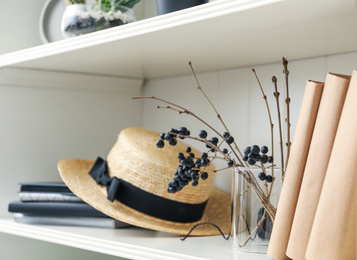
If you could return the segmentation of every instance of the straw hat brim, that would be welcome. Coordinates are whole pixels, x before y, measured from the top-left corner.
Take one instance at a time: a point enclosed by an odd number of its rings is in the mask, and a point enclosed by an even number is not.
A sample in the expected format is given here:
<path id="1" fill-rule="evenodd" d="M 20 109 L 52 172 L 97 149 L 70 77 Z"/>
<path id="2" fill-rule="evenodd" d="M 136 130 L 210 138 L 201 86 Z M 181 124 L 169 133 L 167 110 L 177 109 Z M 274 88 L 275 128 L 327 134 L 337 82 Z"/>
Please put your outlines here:
<path id="1" fill-rule="evenodd" d="M 186 223 L 181 223 L 164 220 L 150 216 L 135 210 L 115 200 L 111 203 L 107 198 L 107 192 L 105 187 L 97 184 L 89 174 L 94 162 L 93 160 L 75 159 L 62 159 L 58 165 L 58 169 L 63 180 L 72 192 L 84 201 L 96 209 L 115 219 L 119 220 L 123 222 L 148 229 L 185 235 L 189 232 L 194 225 L 205 222 L 215 224 L 226 234 L 230 233 L 231 223 L 231 200 L 229 195 L 215 187 L 213 189 L 207 204 L 201 220 L 196 222 Z M 221 233 L 212 225 L 201 225 L 194 229 L 191 235 L 218 235 Z"/>

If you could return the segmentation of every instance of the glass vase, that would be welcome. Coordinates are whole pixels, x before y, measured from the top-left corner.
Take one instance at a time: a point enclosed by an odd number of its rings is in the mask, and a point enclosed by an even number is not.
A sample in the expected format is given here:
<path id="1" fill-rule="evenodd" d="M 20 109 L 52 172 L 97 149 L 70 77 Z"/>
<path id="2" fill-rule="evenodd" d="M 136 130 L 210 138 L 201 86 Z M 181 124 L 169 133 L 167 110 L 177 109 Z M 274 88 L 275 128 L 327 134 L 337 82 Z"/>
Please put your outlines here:
<path id="1" fill-rule="evenodd" d="M 247 168 L 243 167 L 238 167 L 234 169 L 232 185 L 232 237 L 231 241 L 232 245 L 232 249 L 244 252 L 259 253 L 265 254 L 267 252 L 276 212 L 278 202 L 282 185 L 281 176 L 282 178 L 282 170 L 279 168 L 268 168 L 264 169 L 252 167 Z"/>
<path id="2" fill-rule="evenodd" d="M 62 15 L 61 28 L 62 34 L 64 38 L 68 38 L 85 34 L 113 27 L 130 23 L 136 21 L 136 18 L 133 10 L 125 6 L 118 5 L 114 6 L 97 2 L 92 3 L 94 4 L 71 4 L 66 6 L 63 16 Z"/>

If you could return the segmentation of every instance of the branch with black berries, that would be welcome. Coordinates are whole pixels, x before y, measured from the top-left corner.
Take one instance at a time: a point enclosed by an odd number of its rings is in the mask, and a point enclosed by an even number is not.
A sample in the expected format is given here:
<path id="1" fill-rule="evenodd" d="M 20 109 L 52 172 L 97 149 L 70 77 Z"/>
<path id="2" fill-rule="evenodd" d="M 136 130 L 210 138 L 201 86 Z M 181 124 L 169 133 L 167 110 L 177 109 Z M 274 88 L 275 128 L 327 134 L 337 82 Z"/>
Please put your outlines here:
<path id="1" fill-rule="evenodd" d="M 264 90 L 254 69 L 253 70 L 265 101 L 269 117 L 271 132 L 271 155 L 268 155 L 269 151 L 268 146 L 261 146 L 253 145 L 245 148 L 242 154 L 235 140 L 231 134 L 218 111 L 204 92 L 197 79 L 196 75 L 190 62 L 189 64 L 196 81 L 198 89 L 212 108 L 216 114 L 225 131 L 222 134 L 201 118 L 188 109 L 168 101 L 153 96 L 149 97 L 133 97 L 133 99 L 153 99 L 167 104 L 167 106 L 157 106 L 157 108 L 169 109 L 179 113 L 189 115 L 197 119 L 217 135 L 209 138 L 206 130 L 201 130 L 196 137 L 185 127 L 176 128 L 172 128 L 167 132 L 161 134 L 159 139 L 156 144 L 158 148 L 164 147 L 166 143 L 174 147 L 177 143 L 177 139 L 192 139 L 205 144 L 207 150 L 199 155 L 192 154 L 190 146 L 186 148 L 186 154 L 182 153 L 178 153 L 178 164 L 173 177 L 168 186 L 168 192 L 173 193 L 179 192 L 190 183 L 194 186 L 199 185 L 199 182 L 208 179 L 208 174 L 206 169 L 214 160 L 218 159 L 226 161 L 227 167 L 215 170 L 217 172 L 225 169 L 237 167 L 247 167 L 247 171 L 242 176 L 248 184 L 248 188 L 251 188 L 261 203 L 267 213 L 262 214 L 260 223 L 267 218 L 274 222 L 276 212 L 276 208 L 270 203 L 270 197 L 275 179 L 274 174 L 274 140 L 272 119 L 268 102 Z M 275 88 L 274 96 L 276 97 L 278 108 L 280 139 L 282 144 L 282 133 L 280 119 L 280 111 L 278 98 L 279 94 L 276 87 L 276 81 L 274 82 Z M 254 166 L 262 169 L 256 178 L 248 168 Z M 287 75 L 287 62 L 284 58 L 284 71 Z M 268 175 L 266 169 L 272 168 L 272 174 Z M 290 121 L 289 114 L 287 119 L 288 127 L 290 131 Z M 286 98 L 286 103 L 290 104 L 290 98 Z M 280 152 L 284 153 L 282 147 Z M 289 138 L 287 143 L 291 143 Z M 272 165 L 267 167 L 267 163 Z M 290 133 L 287 137 L 290 138 Z"/>
<path id="2" fill-rule="evenodd" d="M 274 127 L 271 116 L 270 109 L 267 97 L 262 86 L 255 70 L 253 68 L 252 70 L 256 78 L 264 99 L 266 106 L 269 119 L 271 136 L 271 148 L 272 152 L 271 153 L 273 157 L 274 155 Z M 268 188 L 267 181 L 265 184 L 267 188 L 267 197 L 270 198 L 270 196 L 273 186 L 275 180 L 274 171 L 274 165 L 272 165 L 272 171 L 271 178 L 269 178 L 269 183 L 271 183 L 270 188 L 269 190 Z M 273 161 L 270 162 L 273 164 Z"/>
<path id="3" fill-rule="evenodd" d="M 205 130 L 201 130 L 198 135 L 199 137 L 192 136 L 190 131 L 185 126 L 178 129 L 173 128 L 169 131 L 160 135 L 160 138 L 155 145 L 159 148 L 165 147 L 165 142 L 172 146 L 177 145 L 177 138 L 182 139 L 193 139 L 206 144 L 207 151 L 201 154 L 199 157 L 191 153 L 191 148 L 187 147 L 186 151 L 187 155 L 180 153 L 178 155 L 178 160 L 179 164 L 175 171 L 174 176 L 168 185 L 168 192 L 175 193 L 180 191 L 191 182 L 191 185 L 197 186 L 200 180 L 207 180 L 208 174 L 205 169 L 216 159 L 221 159 L 227 161 L 227 167 L 223 169 L 238 167 L 247 165 L 260 167 L 265 172 L 264 164 L 273 162 L 273 157 L 265 155 L 268 151 L 267 147 L 262 147 L 263 155 L 259 155 L 261 149 L 257 146 L 247 147 L 243 157 L 238 156 L 232 145 L 236 139 L 227 132 L 220 133 L 205 121 L 189 110 L 183 107 L 168 101 L 153 96 L 149 97 L 133 97 L 133 99 L 152 99 L 160 101 L 170 105 L 169 107 L 162 107 L 158 106 L 158 108 L 168 108 L 178 112 L 193 116 L 216 133 L 218 137 L 212 137 L 208 139 L 208 135 Z M 256 195 L 272 219 L 275 219 L 276 210 L 274 206 L 270 203 L 268 190 L 264 191 L 261 187 L 258 181 L 253 174 L 249 172 L 243 177 Z M 272 175 L 265 175 L 264 179 L 261 175 L 259 179 L 264 181 L 265 185 L 273 180 Z M 222 146 L 227 144 L 227 148 Z M 217 171 L 223 170 L 219 168 Z M 257 162 L 262 163 L 257 165 Z"/>

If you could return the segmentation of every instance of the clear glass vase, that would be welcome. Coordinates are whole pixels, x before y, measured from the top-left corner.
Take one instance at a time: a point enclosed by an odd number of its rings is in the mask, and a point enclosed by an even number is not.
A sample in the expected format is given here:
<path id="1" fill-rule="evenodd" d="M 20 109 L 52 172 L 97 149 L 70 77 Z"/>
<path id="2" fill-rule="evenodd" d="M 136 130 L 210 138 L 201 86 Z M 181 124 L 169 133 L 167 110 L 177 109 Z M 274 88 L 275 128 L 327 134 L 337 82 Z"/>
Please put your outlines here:
<path id="1" fill-rule="evenodd" d="M 282 170 L 279 168 L 273 168 L 264 169 L 252 167 L 248 168 L 242 167 L 238 167 L 234 169 L 232 185 L 232 237 L 231 241 L 233 250 L 238 250 L 243 252 L 262 253 L 266 253 L 269 243 L 275 217 L 276 209 L 278 202 L 282 185 L 281 176 L 282 178 Z"/>
<path id="2" fill-rule="evenodd" d="M 95 2 L 92 4 L 71 4 L 66 6 L 63 16 L 62 15 L 61 28 L 62 34 L 64 38 L 68 38 L 101 30 L 113 27 L 130 23 L 136 21 L 136 18 L 133 10 L 127 7 L 118 5 L 117 6 L 113 6 L 106 4 L 102 4 L 99 2 Z"/>

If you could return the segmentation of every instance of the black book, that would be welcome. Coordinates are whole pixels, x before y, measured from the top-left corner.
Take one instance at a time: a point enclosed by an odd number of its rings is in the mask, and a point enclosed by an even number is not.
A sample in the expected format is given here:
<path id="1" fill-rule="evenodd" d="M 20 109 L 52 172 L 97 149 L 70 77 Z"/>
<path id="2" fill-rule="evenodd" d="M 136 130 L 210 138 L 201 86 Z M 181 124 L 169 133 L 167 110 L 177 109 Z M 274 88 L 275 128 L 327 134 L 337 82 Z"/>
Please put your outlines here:
<path id="1" fill-rule="evenodd" d="M 25 182 L 23 183 L 19 183 L 20 185 L 20 192 L 51 192 L 67 194 L 73 194 L 70 190 L 66 185 L 66 184 L 58 182 Z"/>
<path id="2" fill-rule="evenodd" d="M 72 217 L 102 217 L 107 218 L 108 216 L 89 205 L 85 203 L 67 202 L 27 202 L 15 201 L 10 203 L 8 208 L 9 212 L 14 213 L 21 213 L 29 215 L 30 214 L 34 215 L 53 216 L 61 217 L 65 216 Z"/>

